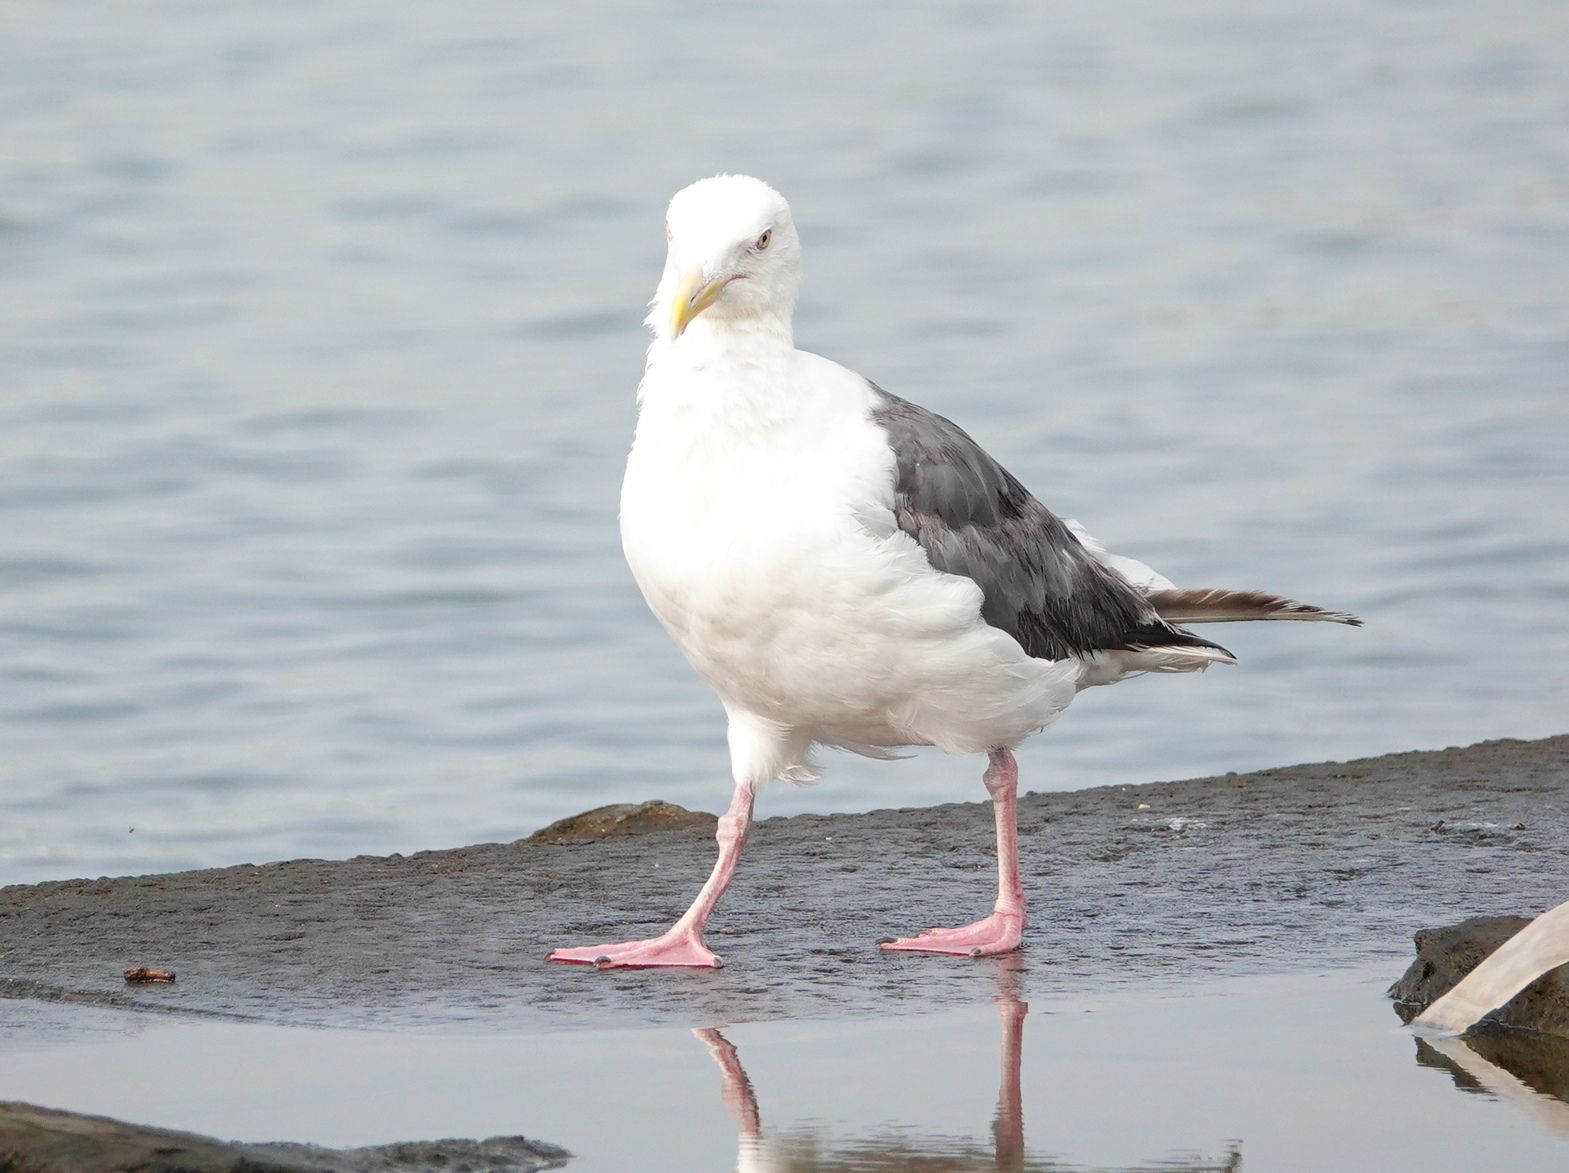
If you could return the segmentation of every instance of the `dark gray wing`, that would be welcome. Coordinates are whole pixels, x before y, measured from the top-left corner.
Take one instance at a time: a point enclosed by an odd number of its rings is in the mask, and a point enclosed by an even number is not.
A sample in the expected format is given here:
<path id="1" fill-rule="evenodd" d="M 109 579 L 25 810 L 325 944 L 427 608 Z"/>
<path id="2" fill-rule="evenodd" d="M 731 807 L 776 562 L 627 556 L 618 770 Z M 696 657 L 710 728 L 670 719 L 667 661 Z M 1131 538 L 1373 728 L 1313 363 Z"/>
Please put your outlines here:
<path id="1" fill-rule="evenodd" d="M 1142 593 L 1095 558 L 1065 525 L 955 423 L 872 385 L 876 400 L 871 416 L 885 431 L 896 457 L 895 514 L 898 526 L 923 547 L 935 569 L 972 579 L 983 591 L 982 618 L 1013 636 L 1030 656 L 1053 660 L 1105 650 L 1215 645 L 1165 623 Z"/>

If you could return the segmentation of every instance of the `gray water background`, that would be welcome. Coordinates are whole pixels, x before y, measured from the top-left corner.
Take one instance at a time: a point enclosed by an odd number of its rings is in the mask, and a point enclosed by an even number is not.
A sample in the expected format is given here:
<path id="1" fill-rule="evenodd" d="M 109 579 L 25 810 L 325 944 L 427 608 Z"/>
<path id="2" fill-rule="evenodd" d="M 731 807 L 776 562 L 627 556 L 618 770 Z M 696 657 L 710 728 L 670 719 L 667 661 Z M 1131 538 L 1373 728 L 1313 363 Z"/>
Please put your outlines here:
<path id="1" fill-rule="evenodd" d="M 729 791 L 721 711 L 647 614 L 620 557 L 614 513 L 645 339 L 639 323 L 661 266 L 663 203 L 684 183 L 722 169 L 761 174 L 791 197 L 807 251 L 798 340 L 963 423 L 1054 509 L 1186 584 L 1266 587 L 1363 614 L 1364 631 L 1290 625 L 1225 631 L 1243 667 L 1095 690 L 1020 755 L 1027 789 L 1139 781 L 1569 729 L 1569 7 L 1555 3 L 669 4 L 75 3 L 11 0 L 0 13 L 0 882 L 431 847 L 515 837 L 585 806 L 655 797 L 717 810 Z M 979 763 L 928 753 L 891 765 L 835 756 L 824 784 L 766 793 L 765 815 L 981 798 Z"/>

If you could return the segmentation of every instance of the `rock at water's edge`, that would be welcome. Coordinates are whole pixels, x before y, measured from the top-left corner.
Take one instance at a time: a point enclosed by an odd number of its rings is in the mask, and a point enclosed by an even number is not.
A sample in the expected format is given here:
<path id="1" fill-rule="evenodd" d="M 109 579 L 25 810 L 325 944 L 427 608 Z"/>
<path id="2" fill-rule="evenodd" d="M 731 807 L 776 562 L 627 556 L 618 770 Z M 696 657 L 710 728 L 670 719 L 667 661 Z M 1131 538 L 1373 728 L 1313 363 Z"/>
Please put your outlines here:
<path id="1" fill-rule="evenodd" d="M 1418 957 L 1388 992 L 1403 1020 L 1410 1020 L 1457 984 L 1483 960 L 1532 921 L 1530 917 L 1504 916 L 1476 916 L 1449 927 L 1421 930 L 1414 935 Z M 1569 966 L 1560 966 L 1539 978 L 1508 1003 L 1486 1016 L 1477 1027 L 1494 1026 L 1531 1030 L 1569 1038 Z"/>
<path id="2" fill-rule="evenodd" d="M 104 1117 L 83 1115 L 14 1102 L 0 1102 L 0 1171 L 7 1173 L 44 1173 L 51 1170 L 70 1170 L 74 1173 L 390 1173 L 412 1173 L 433 1168 L 464 1169 L 479 1173 L 528 1173 L 561 1167 L 571 1154 L 555 1146 L 517 1137 L 401 1143 L 367 1148 L 336 1150 L 296 1144 L 236 1144 L 194 1134 L 129 1124 Z"/>

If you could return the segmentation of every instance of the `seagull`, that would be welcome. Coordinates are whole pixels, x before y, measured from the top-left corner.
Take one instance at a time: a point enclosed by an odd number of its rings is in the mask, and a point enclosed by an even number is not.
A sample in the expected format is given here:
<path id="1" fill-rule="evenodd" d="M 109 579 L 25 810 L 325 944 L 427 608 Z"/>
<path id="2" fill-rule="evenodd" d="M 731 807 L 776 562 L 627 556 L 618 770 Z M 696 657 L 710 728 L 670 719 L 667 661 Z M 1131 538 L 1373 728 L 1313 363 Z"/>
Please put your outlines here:
<path id="1" fill-rule="evenodd" d="M 1074 522 L 1054 515 L 954 422 L 881 389 L 864 376 L 794 345 L 793 318 L 801 278 L 801 244 L 788 202 L 767 183 L 742 175 L 718 175 L 692 184 L 672 197 L 666 217 L 667 258 L 647 322 L 652 334 L 619 510 L 624 554 L 649 607 L 725 708 L 734 795 L 717 824 L 718 861 L 689 909 L 662 935 L 647 940 L 557 949 L 548 959 L 608 968 L 721 966 L 703 931 L 735 872 L 751 827 L 756 791 L 769 781 L 816 779 L 813 749 L 825 745 L 880 759 L 913 745 L 988 757 L 983 779 L 995 813 L 999 890 L 993 913 L 971 924 L 879 941 L 884 950 L 988 957 L 1018 949 L 1026 923 L 1016 832 L 1017 745 L 1054 722 L 1080 691 L 1140 674 L 1199 671 L 1236 660 L 1225 648 L 1185 629 L 1181 624 L 1249 620 L 1360 622 L 1350 615 L 1255 591 L 1180 589 L 1141 563 L 1111 554 Z"/>

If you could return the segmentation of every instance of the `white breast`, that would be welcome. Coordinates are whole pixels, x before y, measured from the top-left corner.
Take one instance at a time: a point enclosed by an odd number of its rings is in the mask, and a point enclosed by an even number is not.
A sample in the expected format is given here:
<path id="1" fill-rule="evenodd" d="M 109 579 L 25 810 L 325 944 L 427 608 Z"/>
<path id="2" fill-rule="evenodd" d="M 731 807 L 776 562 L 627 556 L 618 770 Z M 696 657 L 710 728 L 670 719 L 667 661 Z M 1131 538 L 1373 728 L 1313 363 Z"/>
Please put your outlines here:
<path id="1" fill-rule="evenodd" d="M 1072 697 L 1071 670 L 1028 659 L 1013 639 L 980 622 L 980 590 L 969 580 L 935 572 L 918 546 L 896 528 L 892 514 L 893 460 L 884 432 L 870 420 L 871 392 L 861 377 L 813 355 L 789 349 L 772 370 L 710 362 L 699 369 L 652 363 L 643 389 L 643 406 L 623 488 L 621 518 L 625 555 L 648 603 L 693 665 L 734 713 L 739 710 L 822 742 L 882 745 L 929 743 L 970 752 L 1016 742 L 1048 722 Z"/>

